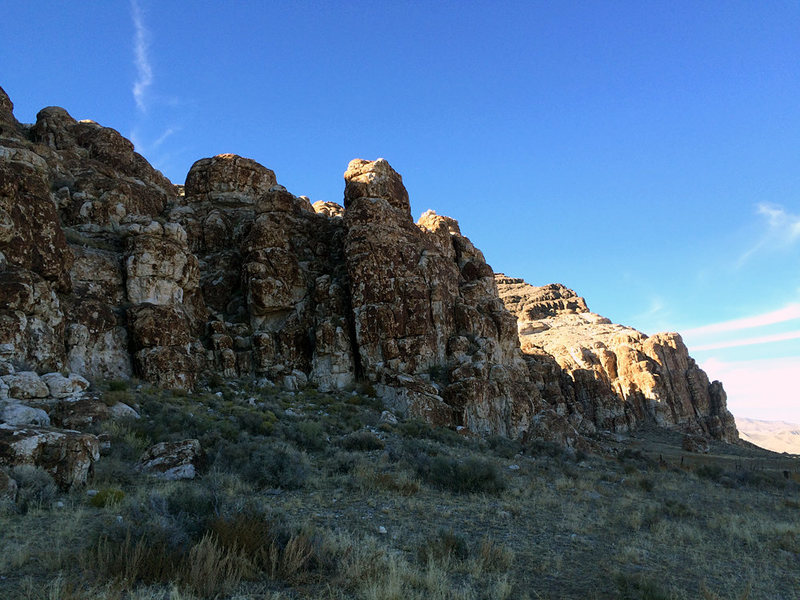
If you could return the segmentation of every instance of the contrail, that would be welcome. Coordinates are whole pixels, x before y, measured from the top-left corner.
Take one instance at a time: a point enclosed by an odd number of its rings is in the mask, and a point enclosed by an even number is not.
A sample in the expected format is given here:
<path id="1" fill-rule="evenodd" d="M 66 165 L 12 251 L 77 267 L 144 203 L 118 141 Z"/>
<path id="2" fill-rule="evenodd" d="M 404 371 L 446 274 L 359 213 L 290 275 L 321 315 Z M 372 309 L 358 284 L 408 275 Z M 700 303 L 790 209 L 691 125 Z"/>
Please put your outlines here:
<path id="1" fill-rule="evenodd" d="M 148 87 L 152 84 L 153 78 L 152 68 L 149 61 L 148 54 L 148 40 L 149 34 L 144 24 L 141 10 L 137 0 L 131 0 L 131 10 L 135 32 L 134 41 L 134 62 L 137 72 L 137 78 L 133 86 L 132 91 L 138 109 L 143 112 L 146 112 L 145 94 Z"/>

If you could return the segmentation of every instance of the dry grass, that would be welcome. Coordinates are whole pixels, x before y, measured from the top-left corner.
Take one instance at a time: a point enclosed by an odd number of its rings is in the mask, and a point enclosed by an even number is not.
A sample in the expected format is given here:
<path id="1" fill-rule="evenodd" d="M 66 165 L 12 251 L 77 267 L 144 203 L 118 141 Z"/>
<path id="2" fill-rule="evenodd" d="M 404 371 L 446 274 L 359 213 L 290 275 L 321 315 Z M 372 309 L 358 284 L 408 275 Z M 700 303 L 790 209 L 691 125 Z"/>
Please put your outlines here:
<path id="1" fill-rule="evenodd" d="M 800 598 L 800 485 L 769 470 L 793 468 L 785 459 L 743 454 L 743 450 L 715 447 L 715 456 L 685 458 L 664 441 L 632 440 L 620 459 L 595 457 L 578 461 L 551 445 L 537 445 L 528 456 L 517 454 L 521 446 L 495 439 L 483 444 L 413 422 L 383 428 L 376 434 L 352 434 L 377 421 L 379 411 L 370 403 L 316 394 L 263 398 L 266 408 L 254 409 L 238 401 L 237 391 L 225 388 L 225 396 L 199 411 L 203 399 L 160 395 L 142 402 L 143 422 L 105 426 L 112 437 L 112 454 L 101 459 L 91 487 L 109 492 L 93 503 L 83 490 L 51 497 L 45 479 L 31 476 L 26 510 L 7 504 L 0 507 L 0 597 L 34 600 L 198 600 L 212 598 L 286 600 L 291 598 L 346 599 L 584 599 L 767 600 Z M 131 468 L 144 444 L 177 435 L 185 427 L 194 428 L 212 451 L 207 471 L 194 482 L 163 482 L 146 478 Z M 315 424 L 300 426 L 303 419 L 282 417 L 287 408 Z M 267 427 L 258 411 L 270 410 Z M 234 417 L 246 433 L 229 427 Z M 334 442 L 319 443 L 321 431 Z M 294 460 L 300 461 L 304 478 L 299 477 Z M 275 474 L 264 478 L 261 467 Z"/>

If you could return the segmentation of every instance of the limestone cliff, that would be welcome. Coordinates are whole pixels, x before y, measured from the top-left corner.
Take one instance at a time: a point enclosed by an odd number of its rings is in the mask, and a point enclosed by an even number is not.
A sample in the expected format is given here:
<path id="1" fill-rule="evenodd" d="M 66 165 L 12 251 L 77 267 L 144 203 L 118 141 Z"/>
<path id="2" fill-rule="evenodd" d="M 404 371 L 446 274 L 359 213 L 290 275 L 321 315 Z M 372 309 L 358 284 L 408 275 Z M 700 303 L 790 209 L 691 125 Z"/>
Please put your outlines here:
<path id="1" fill-rule="evenodd" d="M 620 325 L 589 311 L 585 301 L 571 290 L 559 284 L 534 287 L 517 278 L 496 274 L 499 293 L 509 311 L 517 316 L 520 344 L 532 372 L 546 382 L 543 394 L 559 414 L 568 414 L 575 425 L 586 432 L 598 429 L 626 431 L 646 422 L 734 442 L 738 437 L 735 422 L 727 409 L 725 393 L 719 381 L 711 383 L 689 354 L 678 333 L 660 333 L 649 337 L 634 329 Z M 557 380 L 551 375 L 559 369 L 568 376 Z"/>
<path id="2" fill-rule="evenodd" d="M 517 437 L 544 435 L 569 443 L 594 427 L 624 429 L 649 419 L 726 439 L 736 434 L 727 425 L 724 392 L 695 367 L 677 336 L 647 338 L 626 328 L 599 330 L 600 321 L 589 324 L 585 303 L 553 286 L 509 304 L 507 280 L 500 278 L 505 307 L 491 268 L 453 219 L 428 211 L 414 224 L 403 178 L 384 160 L 352 160 L 345 173 L 344 206 L 297 197 L 278 184 L 275 173 L 252 160 L 227 153 L 195 162 L 182 186 L 175 186 L 149 164 L 119 132 L 90 121 L 76 121 L 63 108 L 43 108 L 33 126 L 17 123 L 10 99 L 0 90 L 0 373 L 68 371 L 89 379 L 138 377 L 172 388 L 193 388 L 210 375 L 263 377 L 291 391 L 310 384 L 323 390 L 344 389 L 358 382 L 370 383 L 390 407 L 445 425 Z M 546 330 L 572 333 L 577 351 L 556 349 L 560 341 L 532 344 L 527 336 Z M 522 323 L 522 354 L 516 319 Z M 619 342 L 606 341 L 613 331 Z"/>

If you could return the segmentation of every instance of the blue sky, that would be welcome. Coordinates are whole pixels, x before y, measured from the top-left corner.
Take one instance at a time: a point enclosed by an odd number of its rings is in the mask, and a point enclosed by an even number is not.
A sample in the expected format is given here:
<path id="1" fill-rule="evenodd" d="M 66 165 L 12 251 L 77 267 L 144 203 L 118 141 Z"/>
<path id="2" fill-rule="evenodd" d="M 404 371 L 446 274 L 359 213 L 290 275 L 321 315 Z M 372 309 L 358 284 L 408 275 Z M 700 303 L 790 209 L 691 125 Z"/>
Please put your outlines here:
<path id="1" fill-rule="evenodd" d="M 0 27 L 0 83 L 13 98 L 17 119 L 30 123 L 44 105 L 63 105 L 75 118 L 91 118 L 132 138 L 140 152 L 175 182 L 181 182 L 194 160 L 228 151 L 251 157 L 272 169 L 292 193 L 341 202 L 344 169 L 350 159 L 385 157 L 405 178 L 415 216 L 430 208 L 456 218 L 495 269 L 539 285 L 558 280 L 585 296 L 592 310 L 647 332 L 680 330 L 697 360 L 725 383 L 734 415 L 800 421 L 800 336 L 800 316 L 792 309 L 800 300 L 800 3 L 785 1 L 755 2 L 281 2 L 259 3 L 161 1 L 58 3 L 29 0 L 7 5 Z"/>

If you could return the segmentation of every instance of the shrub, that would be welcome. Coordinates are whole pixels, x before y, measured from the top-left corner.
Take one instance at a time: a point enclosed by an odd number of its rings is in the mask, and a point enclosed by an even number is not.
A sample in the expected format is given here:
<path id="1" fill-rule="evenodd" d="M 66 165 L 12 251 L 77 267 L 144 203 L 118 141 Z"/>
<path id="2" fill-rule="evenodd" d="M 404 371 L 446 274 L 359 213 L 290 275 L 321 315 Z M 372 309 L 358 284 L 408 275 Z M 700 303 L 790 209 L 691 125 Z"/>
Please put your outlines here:
<path id="1" fill-rule="evenodd" d="M 497 455 L 503 458 L 509 459 L 514 457 L 517 454 L 522 451 L 522 444 L 517 440 L 512 440 L 504 436 L 492 436 L 486 439 L 487 444 L 492 451 Z"/>
<path id="2" fill-rule="evenodd" d="M 323 449 L 327 446 L 327 437 L 324 428 L 320 422 L 316 421 L 301 421 L 292 429 L 287 432 L 287 436 L 298 444 L 300 447 L 310 451 L 319 451 Z"/>
<path id="3" fill-rule="evenodd" d="M 495 542 L 486 535 L 481 541 L 478 550 L 476 558 L 482 570 L 489 571 L 504 572 L 510 569 L 514 559 L 514 554 L 513 550 Z"/>
<path id="4" fill-rule="evenodd" d="M 123 391 L 129 389 L 129 382 L 125 380 L 111 380 L 107 382 L 107 387 L 108 391 Z"/>
<path id="5" fill-rule="evenodd" d="M 716 482 L 720 481 L 724 475 L 724 471 L 720 466 L 712 464 L 704 464 L 696 468 L 696 473 L 699 477 Z"/>
<path id="6" fill-rule="evenodd" d="M 662 590 L 662 589 L 656 582 L 649 578 L 642 575 L 632 576 L 619 573 L 615 576 L 614 580 L 620 594 L 619 595 L 620 600 L 670 600 L 671 596 Z"/>
<path id="7" fill-rule="evenodd" d="M 49 507 L 58 495 L 58 489 L 53 479 L 48 472 L 41 468 L 30 465 L 21 465 L 13 468 L 10 475 L 18 484 L 17 506 L 19 511 L 25 513 L 32 508 L 44 508 Z"/>
<path id="8" fill-rule="evenodd" d="M 99 491 L 97 494 L 90 498 L 89 502 L 93 507 L 100 508 L 112 506 L 119 504 L 125 496 L 124 492 L 122 490 L 114 488 L 106 488 Z"/>
<path id="9" fill-rule="evenodd" d="M 381 450 L 385 447 L 385 443 L 374 434 L 368 431 L 359 431 L 349 434 L 338 441 L 339 445 L 343 448 L 350 451 L 362 451 Z"/>
<path id="10" fill-rule="evenodd" d="M 457 534 L 452 530 L 440 529 L 435 537 L 426 541 L 418 550 L 418 556 L 421 562 L 426 563 L 432 558 L 438 561 L 451 557 L 460 560 L 465 560 L 469 555 L 469 550 L 466 539 L 461 535 Z"/>
<path id="11" fill-rule="evenodd" d="M 259 487 L 275 487 L 289 489 L 300 489 L 305 483 L 309 469 L 308 459 L 305 454 L 296 450 L 287 444 L 274 444 L 270 446 L 255 441 L 255 442 L 222 445 L 219 450 L 215 462 L 221 470 L 231 470 L 239 474 L 246 480 Z"/>
<path id="12" fill-rule="evenodd" d="M 682 502 L 670 499 L 667 499 L 664 503 L 664 513 L 673 518 L 682 518 L 694 515 L 694 511 L 688 506 Z"/>
<path id="13" fill-rule="evenodd" d="M 488 460 L 472 457 L 462 461 L 448 457 L 438 456 L 420 464 L 419 469 L 420 474 L 427 482 L 440 488 L 460 493 L 482 492 L 489 493 L 498 493 L 505 489 L 506 482 L 496 465 Z"/>

